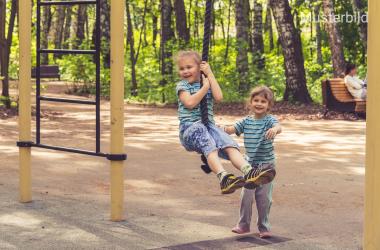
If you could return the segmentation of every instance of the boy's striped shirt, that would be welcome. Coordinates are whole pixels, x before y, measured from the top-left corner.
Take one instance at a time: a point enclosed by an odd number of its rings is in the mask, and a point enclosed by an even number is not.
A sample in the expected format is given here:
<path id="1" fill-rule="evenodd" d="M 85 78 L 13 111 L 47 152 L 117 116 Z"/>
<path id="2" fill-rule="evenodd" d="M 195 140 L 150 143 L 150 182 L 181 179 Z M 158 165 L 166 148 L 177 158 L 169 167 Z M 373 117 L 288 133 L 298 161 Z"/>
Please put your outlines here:
<path id="1" fill-rule="evenodd" d="M 250 164 L 270 163 L 274 163 L 275 159 L 273 143 L 273 140 L 269 140 L 265 139 L 265 134 L 267 130 L 273 127 L 278 124 L 278 120 L 274 116 L 270 115 L 267 115 L 261 119 L 255 119 L 254 117 L 248 116 L 240 121 L 239 121 L 234 125 L 236 133 L 238 136 L 244 132 L 244 144 L 246 151 Z"/>

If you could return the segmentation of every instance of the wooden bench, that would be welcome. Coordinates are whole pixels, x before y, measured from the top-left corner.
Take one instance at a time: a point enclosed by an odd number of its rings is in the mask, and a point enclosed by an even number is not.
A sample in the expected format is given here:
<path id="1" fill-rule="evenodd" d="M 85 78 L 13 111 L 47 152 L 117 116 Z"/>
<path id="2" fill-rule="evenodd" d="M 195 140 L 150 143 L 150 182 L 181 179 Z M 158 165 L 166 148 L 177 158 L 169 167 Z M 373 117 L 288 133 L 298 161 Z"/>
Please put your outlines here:
<path id="1" fill-rule="evenodd" d="M 40 78 L 58 78 L 59 82 L 60 81 L 60 77 L 59 66 L 57 65 L 41 65 L 40 68 Z M 33 67 L 32 70 L 32 78 L 36 78 L 36 67 Z"/>
<path id="2" fill-rule="evenodd" d="M 344 82 L 344 78 L 337 78 L 333 79 L 329 79 L 322 82 L 322 90 L 323 104 L 325 108 L 324 118 L 329 111 L 352 112 L 364 114 L 366 113 L 366 100 L 360 99 L 355 99 L 349 92 Z"/>

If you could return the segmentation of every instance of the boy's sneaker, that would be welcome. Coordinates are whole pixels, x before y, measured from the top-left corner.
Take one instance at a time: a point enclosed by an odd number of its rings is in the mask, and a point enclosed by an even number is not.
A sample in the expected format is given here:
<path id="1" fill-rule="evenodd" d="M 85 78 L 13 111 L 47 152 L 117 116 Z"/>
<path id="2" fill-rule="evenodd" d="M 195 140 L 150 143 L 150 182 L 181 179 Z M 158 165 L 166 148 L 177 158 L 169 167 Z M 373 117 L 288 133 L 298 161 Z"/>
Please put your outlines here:
<path id="1" fill-rule="evenodd" d="M 244 178 L 242 177 L 236 177 L 235 175 L 231 174 L 227 174 L 227 175 L 223 177 L 222 181 L 220 183 L 222 194 L 228 194 L 232 193 L 236 190 L 243 187 L 245 184 Z"/>
<path id="2" fill-rule="evenodd" d="M 266 184 L 272 181 L 275 177 L 276 173 L 275 169 L 269 166 L 263 167 L 260 165 L 257 167 L 252 167 L 252 168 L 245 176 L 244 174 L 245 183 L 247 183 L 243 186 L 248 189 L 253 189 L 261 185 Z"/>

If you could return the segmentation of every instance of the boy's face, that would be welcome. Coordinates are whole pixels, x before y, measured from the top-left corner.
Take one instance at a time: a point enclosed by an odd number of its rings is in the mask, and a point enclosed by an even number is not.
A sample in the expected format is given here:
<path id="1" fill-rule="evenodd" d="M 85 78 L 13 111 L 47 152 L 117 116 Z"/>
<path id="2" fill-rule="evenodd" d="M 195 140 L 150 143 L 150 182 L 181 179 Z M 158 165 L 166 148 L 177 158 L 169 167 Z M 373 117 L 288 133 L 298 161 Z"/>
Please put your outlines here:
<path id="1" fill-rule="evenodd" d="M 178 67 L 180 78 L 186 80 L 190 83 L 193 83 L 199 81 L 200 77 L 200 70 L 199 66 L 196 62 L 195 59 L 189 56 L 181 58 L 178 63 Z"/>
<path id="2" fill-rule="evenodd" d="M 256 95 L 251 101 L 251 108 L 255 115 L 263 115 L 267 113 L 269 107 L 269 103 L 267 99 L 262 95 Z"/>

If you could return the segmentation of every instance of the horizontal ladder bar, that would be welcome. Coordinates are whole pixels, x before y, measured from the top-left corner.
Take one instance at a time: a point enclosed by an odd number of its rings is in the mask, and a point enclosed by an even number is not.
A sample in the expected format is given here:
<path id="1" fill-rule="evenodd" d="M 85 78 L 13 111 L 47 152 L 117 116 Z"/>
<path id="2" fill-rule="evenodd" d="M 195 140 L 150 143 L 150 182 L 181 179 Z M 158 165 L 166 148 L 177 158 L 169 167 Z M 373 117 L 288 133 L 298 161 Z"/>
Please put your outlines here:
<path id="1" fill-rule="evenodd" d="M 73 148 L 68 148 L 64 147 L 54 146 L 42 144 L 35 144 L 35 143 L 31 146 L 42 148 L 55 150 L 60 151 L 75 153 L 89 155 L 93 156 L 106 157 L 109 155 L 104 153 L 91 151 L 77 149 Z"/>
<path id="2" fill-rule="evenodd" d="M 73 5 L 90 4 L 97 4 L 97 1 L 95 0 L 82 0 L 78 1 L 57 1 L 45 2 L 47 1 L 41 2 L 37 2 L 40 6 L 44 6 L 59 5 L 64 5 L 69 6 Z"/>
<path id="3" fill-rule="evenodd" d="M 96 105 L 96 101 L 92 101 L 76 99 L 70 99 L 60 98 L 56 98 L 44 96 L 41 96 L 40 95 L 39 100 L 55 102 L 71 103 L 82 104 Z"/>
<path id="4" fill-rule="evenodd" d="M 94 55 L 96 52 L 96 50 L 73 50 L 55 49 L 39 49 L 38 48 L 37 53 L 47 53 L 64 54 L 90 54 Z"/>

